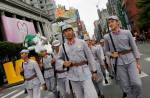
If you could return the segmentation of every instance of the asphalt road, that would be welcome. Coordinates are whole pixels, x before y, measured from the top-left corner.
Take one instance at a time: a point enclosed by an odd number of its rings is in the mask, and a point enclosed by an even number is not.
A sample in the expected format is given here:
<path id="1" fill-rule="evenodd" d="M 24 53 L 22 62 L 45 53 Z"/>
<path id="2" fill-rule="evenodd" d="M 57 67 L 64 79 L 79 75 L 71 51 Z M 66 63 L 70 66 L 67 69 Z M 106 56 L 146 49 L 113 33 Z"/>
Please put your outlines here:
<path id="1" fill-rule="evenodd" d="M 150 72 L 150 43 L 147 43 L 143 44 L 139 44 L 138 46 L 140 50 L 141 54 L 141 58 L 142 68 L 143 73 L 142 73 L 141 77 L 143 85 L 143 93 L 142 98 L 150 98 L 150 76 L 149 78 Z M 27 95 L 28 94 L 24 94 L 24 90 L 22 85 L 17 85 L 19 86 L 13 86 L 15 87 L 8 88 L 0 92 L 0 98 L 28 98 Z M 104 88 L 104 93 L 106 98 L 121 98 L 122 94 L 121 90 L 118 85 L 116 85 L 115 81 L 109 81 L 112 82 L 108 85 L 105 85 Z M 51 92 L 43 91 L 42 92 L 42 98 L 54 98 L 53 94 Z"/>

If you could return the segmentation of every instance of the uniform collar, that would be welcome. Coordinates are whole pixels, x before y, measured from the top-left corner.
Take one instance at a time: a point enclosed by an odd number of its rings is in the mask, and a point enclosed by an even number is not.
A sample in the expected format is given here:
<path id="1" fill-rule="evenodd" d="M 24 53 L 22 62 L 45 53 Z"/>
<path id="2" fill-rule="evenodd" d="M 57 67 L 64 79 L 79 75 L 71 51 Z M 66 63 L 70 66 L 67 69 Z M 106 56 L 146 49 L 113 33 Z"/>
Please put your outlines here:
<path id="1" fill-rule="evenodd" d="M 24 62 L 24 64 L 28 64 L 30 60 L 28 58 L 28 60 Z"/>
<path id="2" fill-rule="evenodd" d="M 119 35 L 121 30 L 120 28 L 117 32 L 112 32 L 112 34 L 117 35 Z"/>
<path id="3" fill-rule="evenodd" d="M 67 41 L 68 46 L 69 45 L 73 45 L 75 42 L 75 38 L 70 41 Z"/>

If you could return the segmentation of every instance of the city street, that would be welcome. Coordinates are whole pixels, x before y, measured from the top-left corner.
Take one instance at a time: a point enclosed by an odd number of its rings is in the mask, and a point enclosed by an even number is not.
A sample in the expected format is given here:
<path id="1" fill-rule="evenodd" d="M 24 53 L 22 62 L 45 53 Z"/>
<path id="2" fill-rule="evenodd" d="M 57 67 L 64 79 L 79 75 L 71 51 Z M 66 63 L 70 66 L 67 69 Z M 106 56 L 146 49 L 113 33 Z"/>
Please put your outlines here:
<path id="1" fill-rule="evenodd" d="M 150 13 L 150 0 L 0 0 L 0 98 L 29 98 L 28 94 L 25 91 L 24 80 L 27 82 L 25 87 L 32 90 L 28 92 L 34 98 L 40 98 L 40 83 L 41 85 L 41 98 L 55 98 L 55 95 L 51 91 L 53 91 L 54 87 L 58 88 L 62 96 L 68 98 L 65 90 L 69 93 L 69 86 L 75 91 L 70 93 L 74 93 L 74 97 L 81 98 L 85 97 L 88 98 L 96 98 L 97 96 L 94 86 L 99 89 L 98 95 L 102 94 L 102 98 L 104 93 L 105 98 L 122 98 L 124 93 L 128 93 L 128 97 L 133 98 L 150 98 L 150 31 L 150 21 L 149 17 Z M 136 58 L 137 65 L 140 65 L 140 60 L 141 62 L 142 70 L 138 77 L 142 79 L 142 97 L 141 94 L 141 85 L 137 76 L 135 63 L 133 62 Z M 114 73 L 119 75 L 115 78 L 120 80 L 121 88 L 115 79 L 111 79 L 113 74 L 111 69 L 107 71 L 105 69 L 110 67 L 104 65 L 110 65 L 114 65 Z M 58 75 L 58 80 L 56 79 L 58 86 L 54 85 L 54 77 Z M 141 57 L 139 62 L 139 56 L 138 49 L 139 49 Z M 100 85 L 103 78 L 103 89 Z M 67 78 L 71 80 L 71 86 L 68 82 Z M 49 91 L 43 90 L 42 87 L 46 89 L 46 85 Z M 136 45 L 134 41 L 137 41 L 137 47 Z M 137 66 L 137 70 L 141 67 Z M 104 92 L 100 92 L 101 88 Z M 92 81 L 95 82 L 93 86 Z"/>
<path id="2" fill-rule="evenodd" d="M 142 75 L 139 76 L 142 78 L 143 88 L 143 93 L 142 98 L 150 98 L 150 92 L 149 94 L 150 85 L 149 87 L 150 80 L 150 76 L 149 78 L 150 73 L 149 68 L 150 70 L 149 62 L 150 64 L 150 53 L 149 48 L 150 50 L 150 44 L 148 43 L 144 43 L 146 44 L 140 44 L 138 45 L 141 52 L 141 56 L 142 70 L 143 70 Z M 26 94 L 24 94 L 24 90 L 22 86 L 23 85 L 17 85 L 19 86 L 15 86 L 4 90 L 0 92 L 0 98 L 28 98 Z M 121 98 L 122 94 L 120 89 L 119 86 L 116 85 L 115 82 L 113 82 L 109 85 L 105 85 L 104 88 L 104 93 L 106 97 L 107 98 Z M 42 98 L 54 98 L 52 94 L 52 93 L 44 91 L 42 91 Z"/>

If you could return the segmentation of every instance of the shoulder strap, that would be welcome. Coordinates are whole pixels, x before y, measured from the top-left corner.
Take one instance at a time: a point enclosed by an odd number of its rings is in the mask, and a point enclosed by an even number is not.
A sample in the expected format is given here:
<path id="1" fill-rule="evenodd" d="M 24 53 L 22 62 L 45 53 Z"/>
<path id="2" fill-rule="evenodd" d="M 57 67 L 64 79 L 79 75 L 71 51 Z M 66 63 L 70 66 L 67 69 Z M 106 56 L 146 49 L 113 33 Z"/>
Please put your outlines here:
<path id="1" fill-rule="evenodd" d="M 25 62 L 22 62 L 21 66 L 23 71 L 20 73 L 24 78 L 24 70 L 23 63 Z"/>
<path id="2" fill-rule="evenodd" d="M 43 57 L 41 57 L 42 65 L 43 63 Z"/>
<path id="3" fill-rule="evenodd" d="M 110 39 L 111 39 L 112 45 L 114 49 L 114 51 L 118 51 L 117 50 L 114 43 L 111 33 L 109 33 Z"/>
<path id="4" fill-rule="evenodd" d="M 23 61 L 21 66 L 24 71 L 23 63 Z"/>
<path id="5" fill-rule="evenodd" d="M 67 61 L 69 61 L 69 58 L 67 54 L 66 49 L 64 43 L 62 45 L 64 52 L 64 53 L 66 57 Z"/>
<path id="6" fill-rule="evenodd" d="M 54 57 L 52 53 L 50 53 L 51 57 L 53 58 Z"/>

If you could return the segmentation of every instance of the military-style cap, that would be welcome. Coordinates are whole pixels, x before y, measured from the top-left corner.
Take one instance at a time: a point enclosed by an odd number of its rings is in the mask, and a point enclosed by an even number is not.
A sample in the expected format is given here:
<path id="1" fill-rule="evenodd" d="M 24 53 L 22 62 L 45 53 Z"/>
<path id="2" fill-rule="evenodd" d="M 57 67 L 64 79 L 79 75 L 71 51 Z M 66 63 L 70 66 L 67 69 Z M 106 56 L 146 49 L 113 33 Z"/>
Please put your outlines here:
<path id="1" fill-rule="evenodd" d="M 46 51 L 47 51 L 47 50 L 44 46 L 40 48 L 39 51 L 39 52 Z"/>
<path id="2" fill-rule="evenodd" d="M 55 47 L 60 45 L 61 44 L 59 40 L 55 40 L 52 42 L 52 46 L 56 46 Z"/>
<path id="3" fill-rule="evenodd" d="M 104 42 L 104 39 L 101 39 L 100 42 Z"/>
<path id="4" fill-rule="evenodd" d="M 68 25 L 64 25 L 62 28 L 62 32 L 65 30 L 70 28 L 73 29 L 73 27 L 71 25 L 67 24 Z"/>
<path id="5" fill-rule="evenodd" d="M 117 20 L 118 22 L 119 18 L 117 16 L 113 15 L 113 16 L 108 17 L 108 21 L 109 20 L 113 19 L 111 20 Z"/>
<path id="6" fill-rule="evenodd" d="M 24 49 L 20 51 L 20 55 L 21 53 L 25 53 L 29 54 L 29 50 L 25 49 Z"/>

